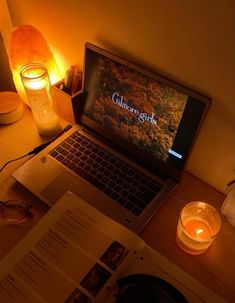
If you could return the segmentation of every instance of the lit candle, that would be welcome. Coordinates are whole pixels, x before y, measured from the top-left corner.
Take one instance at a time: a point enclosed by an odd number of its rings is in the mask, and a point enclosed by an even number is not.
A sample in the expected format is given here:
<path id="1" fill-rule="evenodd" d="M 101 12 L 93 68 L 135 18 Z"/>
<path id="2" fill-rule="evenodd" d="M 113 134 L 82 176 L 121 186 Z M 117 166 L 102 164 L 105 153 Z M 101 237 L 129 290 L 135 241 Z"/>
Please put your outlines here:
<path id="1" fill-rule="evenodd" d="M 185 251 L 191 254 L 200 254 L 206 251 L 206 250 L 211 244 L 215 237 L 219 231 L 221 225 L 221 221 L 220 216 L 216 209 L 210 205 L 206 203 L 202 202 L 191 202 L 184 207 L 181 212 L 177 228 L 177 234 L 176 239 L 179 246 Z"/>
<path id="2" fill-rule="evenodd" d="M 203 238 L 207 238 L 211 236 L 211 232 L 209 227 L 207 224 L 200 220 L 196 219 L 192 219 L 185 223 L 185 228 L 191 235 L 195 235 L 197 237 Z"/>
<path id="3" fill-rule="evenodd" d="M 30 64 L 23 67 L 21 71 L 21 77 L 25 90 L 32 112 L 35 121 L 38 128 L 39 133 L 43 135 L 47 135 L 51 136 L 56 134 L 60 128 L 59 117 L 56 112 L 51 93 L 51 89 L 49 77 L 46 69 L 43 65 L 37 64 Z"/>

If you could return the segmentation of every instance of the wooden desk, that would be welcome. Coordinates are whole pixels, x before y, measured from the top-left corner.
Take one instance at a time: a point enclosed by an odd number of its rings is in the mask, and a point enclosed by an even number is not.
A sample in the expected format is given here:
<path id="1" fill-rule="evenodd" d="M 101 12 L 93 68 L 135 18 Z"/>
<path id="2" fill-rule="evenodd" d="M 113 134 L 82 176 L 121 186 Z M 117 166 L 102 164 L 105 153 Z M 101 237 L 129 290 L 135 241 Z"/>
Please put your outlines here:
<path id="1" fill-rule="evenodd" d="M 193 176 L 189 173 L 185 172 L 179 185 L 171 197 L 164 204 L 150 221 L 141 233 L 142 239 L 160 253 L 166 257 L 179 267 L 197 279 L 229 302 L 235 302 L 235 228 L 227 222 L 226 218 L 222 218 L 222 225 L 221 230 L 209 249 L 203 255 L 197 256 L 189 255 L 181 250 L 177 245 L 175 240 L 176 228 L 180 211 L 183 206 L 189 202 L 198 200 L 208 202 L 219 210 L 225 197 L 224 195 Z"/>
<path id="2" fill-rule="evenodd" d="M 199 200 L 207 202 L 213 205 L 219 210 L 224 199 L 224 195 L 201 181 L 185 171 L 181 183 L 173 194 L 165 203 L 150 221 L 141 233 L 141 237 L 151 246 L 185 271 L 193 276 L 219 295 L 223 297 L 229 302 L 235 302 L 235 229 L 224 219 L 220 233 L 206 253 L 200 256 L 192 256 L 185 253 L 176 245 L 175 236 L 177 223 L 180 210 L 182 206 L 191 201 Z M 9 164 L 0 175 L 0 199 L 6 199 L 17 198 L 29 201 L 33 204 L 33 210 L 34 216 L 22 224 L 9 226 L 4 225 L 0 217 L 0 236 L 1 240 L 0 257 L 1 258 L 34 226 L 47 211 L 48 207 L 32 194 L 15 181 L 11 176 L 12 171 L 26 160 L 24 159 Z M 39 144 L 43 141 L 38 134 L 29 110 L 26 110 L 24 117 L 16 123 L 8 126 L 0 126 L 0 144 L 1 148 L 0 159 L 0 165 L 2 165 L 8 160 L 23 155 Z"/>

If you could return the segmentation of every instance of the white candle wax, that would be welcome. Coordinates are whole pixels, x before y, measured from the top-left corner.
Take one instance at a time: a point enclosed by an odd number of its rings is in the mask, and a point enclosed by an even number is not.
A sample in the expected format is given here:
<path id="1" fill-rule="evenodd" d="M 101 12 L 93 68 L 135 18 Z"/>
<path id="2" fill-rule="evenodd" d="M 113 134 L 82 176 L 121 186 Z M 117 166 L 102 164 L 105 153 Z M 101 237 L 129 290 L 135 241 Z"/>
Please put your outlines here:
<path id="1" fill-rule="evenodd" d="M 52 98 L 51 93 L 51 88 L 49 78 L 47 71 L 45 67 L 39 64 L 32 64 L 25 66 L 22 70 L 21 75 L 25 90 L 32 112 L 35 121 L 38 128 L 40 134 L 45 135 L 55 135 L 60 128 L 59 117 L 56 112 L 54 107 Z"/>

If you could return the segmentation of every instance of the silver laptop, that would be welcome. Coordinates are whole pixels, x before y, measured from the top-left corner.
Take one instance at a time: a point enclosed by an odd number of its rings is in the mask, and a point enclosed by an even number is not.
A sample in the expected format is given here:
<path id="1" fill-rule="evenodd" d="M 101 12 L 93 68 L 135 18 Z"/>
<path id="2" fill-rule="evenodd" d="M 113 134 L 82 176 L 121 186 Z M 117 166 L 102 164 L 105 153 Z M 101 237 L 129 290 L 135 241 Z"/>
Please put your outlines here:
<path id="1" fill-rule="evenodd" d="M 87 42 L 85 49 L 83 76 L 83 91 L 72 98 L 74 115 L 76 123 L 71 129 L 60 137 L 14 172 L 13 177 L 51 207 L 68 189 L 104 213 L 135 232 L 139 232 L 160 206 L 172 192 L 180 181 L 183 169 L 193 143 L 210 104 L 210 99 L 183 87 L 175 83 Z"/>

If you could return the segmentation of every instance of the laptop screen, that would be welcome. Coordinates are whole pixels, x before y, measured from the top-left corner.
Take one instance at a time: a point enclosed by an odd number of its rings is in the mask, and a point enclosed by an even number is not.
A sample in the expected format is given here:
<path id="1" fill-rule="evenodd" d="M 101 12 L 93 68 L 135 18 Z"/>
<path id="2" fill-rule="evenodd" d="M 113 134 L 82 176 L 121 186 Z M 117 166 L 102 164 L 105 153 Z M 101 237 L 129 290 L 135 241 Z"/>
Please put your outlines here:
<path id="1" fill-rule="evenodd" d="M 144 164 L 149 165 L 153 168 L 157 168 L 177 179 L 185 163 L 196 133 L 208 107 L 209 100 L 159 76 L 90 44 L 86 44 L 85 53 L 83 88 L 84 97 L 82 103 L 82 109 L 81 122 L 132 155 L 140 160 Z"/>

